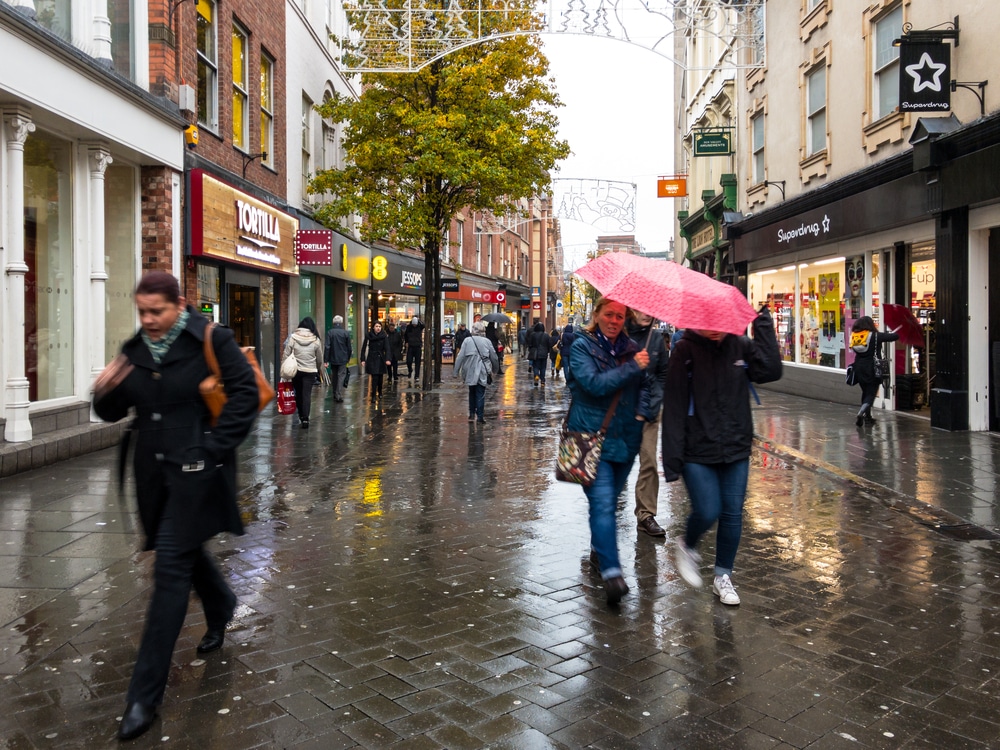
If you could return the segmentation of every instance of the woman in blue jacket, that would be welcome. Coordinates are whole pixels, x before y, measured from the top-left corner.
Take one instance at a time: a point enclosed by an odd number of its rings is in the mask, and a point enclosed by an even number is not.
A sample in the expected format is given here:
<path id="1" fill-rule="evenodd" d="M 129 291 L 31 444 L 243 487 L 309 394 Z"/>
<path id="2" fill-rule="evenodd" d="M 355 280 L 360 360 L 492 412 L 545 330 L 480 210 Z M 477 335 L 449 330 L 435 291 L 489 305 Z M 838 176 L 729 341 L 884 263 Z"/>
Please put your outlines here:
<path id="1" fill-rule="evenodd" d="M 595 304 L 591 323 L 576 336 L 571 348 L 572 367 L 567 371 L 567 384 L 573 396 L 568 416 L 568 430 L 594 433 L 599 430 L 616 395 L 621 393 L 604 442 L 595 482 L 584 490 L 588 500 L 591 537 L 591 562 L 599 567 L 609 604 L 616 604 L 629 590 L 622 576 L 617 545 L 615 510 L 617 498 L 624 486 L 641 443 L 643 423 L 636 413 L 643 373 L 649 362 L 649 355 L 632 341 L 625 330 L 627 310 L 624 305 L 602 297 Z"/>

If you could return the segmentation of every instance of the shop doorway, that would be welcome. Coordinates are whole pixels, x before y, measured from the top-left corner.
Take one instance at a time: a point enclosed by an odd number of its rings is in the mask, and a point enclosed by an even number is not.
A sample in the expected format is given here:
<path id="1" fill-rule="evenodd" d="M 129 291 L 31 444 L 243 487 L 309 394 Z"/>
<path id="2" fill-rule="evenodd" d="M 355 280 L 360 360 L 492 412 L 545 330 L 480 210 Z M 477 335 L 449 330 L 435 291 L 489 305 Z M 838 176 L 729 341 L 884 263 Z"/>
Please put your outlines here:
<path id="1" fill-rule="evenodd" d="M 234 332 L 238 346 L 260 348 L 259 329 L 258 325 L 259 315 L 259 288 L 230 284 L 227 287 L 228 315 L 229 319 L 227 324 Z"/>
<path id="2" fill-rule="evenodd" d="M 1000 295 L 990 293 L 989 298 L 988 329 L 989 353 L 989 404 L 988 429 L 992 432 L 1000 432 Z M 993 229 L 989 232 L 988 249 L 989 260 L 988 269 L 989 290 L 1000 289 L 1000 229 Z"/>
<path id="3" fill-rule="evenodd" d="M 907 410 L 917 410 L 928 404 L 936 369 L 936 360 L 934 326 L 936 315 L 936 272 L 935 245 L 931 243 L 912 246 L 910 254 L 909 302 L 911 311 L 920 323 L 923 334 L 924 347 L 897 345 L 898 356 L 905 356 L 906 360 L 897 385 L 897 408 Z"/>

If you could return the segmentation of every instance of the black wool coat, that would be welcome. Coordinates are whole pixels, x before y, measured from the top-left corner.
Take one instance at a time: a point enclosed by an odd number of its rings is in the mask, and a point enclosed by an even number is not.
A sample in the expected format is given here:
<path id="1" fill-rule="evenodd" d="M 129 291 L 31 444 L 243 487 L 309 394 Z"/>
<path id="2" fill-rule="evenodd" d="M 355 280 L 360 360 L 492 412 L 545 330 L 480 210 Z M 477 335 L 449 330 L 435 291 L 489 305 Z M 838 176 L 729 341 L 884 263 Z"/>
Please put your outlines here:
<path id="1" fill-rule="evenodd" d="M 369 331 L 364 340 L 361 352 L 361 357 L 365 364 L 365 373 L 371 375 L 385 374 L 387 370 L 386 361 L 390 359 L 388 348 L 388 338 L 384 331 L 377 333 Z"/>
<path id="2" fill-rule="evenodd" d="M 212 337 L 228 400 L 214 428 L 210 424 L 210 415 L 197 386 L 210 374 L 202 346 L 208 320 L 188 305 L 189 319 L 185 328 L 171 346 L 160 364 L 156 363 L 139 333 L 123 345 L 122 352 L 134 367 L 119 386 L 93 401 L 95 412 L 105 421 L 116 421 L 127 416 L 130 408 L 136 409 L 132 429 L 135 434 L 134 468 L 139 515 L 146 538 L 144 549 L 154 549 L 160 521 L 169 509 L 176 521 L 177 540 L 183 549 L 194 548 L 221 531 L 243 534 L 243 527 L 236 499 L 236 450 L 254 424 L 258 411 L 258 391 L 254 373 L 240 349 L 231 330 L 217 326 Z"/>

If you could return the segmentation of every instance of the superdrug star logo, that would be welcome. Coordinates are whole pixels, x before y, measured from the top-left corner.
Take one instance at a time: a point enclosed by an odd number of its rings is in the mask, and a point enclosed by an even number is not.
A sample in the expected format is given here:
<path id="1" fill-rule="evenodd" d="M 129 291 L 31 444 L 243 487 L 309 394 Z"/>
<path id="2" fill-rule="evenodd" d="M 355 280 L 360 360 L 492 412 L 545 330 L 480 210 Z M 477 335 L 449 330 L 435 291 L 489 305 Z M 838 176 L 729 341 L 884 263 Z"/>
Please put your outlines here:
<path id="1" fill-rule="evenodd" d="M 916 64 L 906 66 L 905 71 L 913 80 L 913 93 L 917 93 L 925 89 L 935 92 L 942 92 L 941 76 L 948 68 L 947 64 L 935 62 L 928 52 L 924 52 Z"/>

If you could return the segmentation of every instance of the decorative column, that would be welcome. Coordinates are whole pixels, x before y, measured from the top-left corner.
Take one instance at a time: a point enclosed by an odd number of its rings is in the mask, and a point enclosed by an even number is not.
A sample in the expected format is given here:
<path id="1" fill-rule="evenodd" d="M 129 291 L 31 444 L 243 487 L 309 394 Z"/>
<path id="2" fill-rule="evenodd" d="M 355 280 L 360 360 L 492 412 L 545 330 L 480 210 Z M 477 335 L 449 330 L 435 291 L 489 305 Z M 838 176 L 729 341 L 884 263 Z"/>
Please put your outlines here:
<path id="1" fill-rule="evenodd" d="M 29 418 L 29 385 L 25 370 L 25 278 L 29 269 L 25 261 L 24 216 L 24 144 L 29 134 L 35 131 L 36 127 L 22 110 L 13 109 L 2 112 L 5 129 L 8 168 L 7 201 L 7 263 L 4 269 L 4 281 L 7 291 L 6 298 L 8 307 L 4 316 L 4 358 L 7 364 L 7 377 L 5 385 L 6 422 L 5 439 L 11 442 L 31 440 L 32 430 Z"/>
<path id="2" fill-rule="evenodd" d="M 113 63 L 112 54 L 111 21 L 107 14 L 108 5 L 107 0 L 94 0 L 92 21 L 93 35 L 93 41 L 95 45 L 94 57 L 102 64 L 111 67 Z"/>
<path id="3" fill-rule="evenodd" d="M 106 253 L 105 210 L 105 172 L 113 160 L 107 148 L 100 143 L 88 146 L 90 208 L 89 215 L 90 275 L 90 321 L 88 326 L 89 386 L 105 366 L 106 296 L 106 284 L 108 277 L 105 264 Z M 92 421 L 101 421 L 92 413 Z"/>

